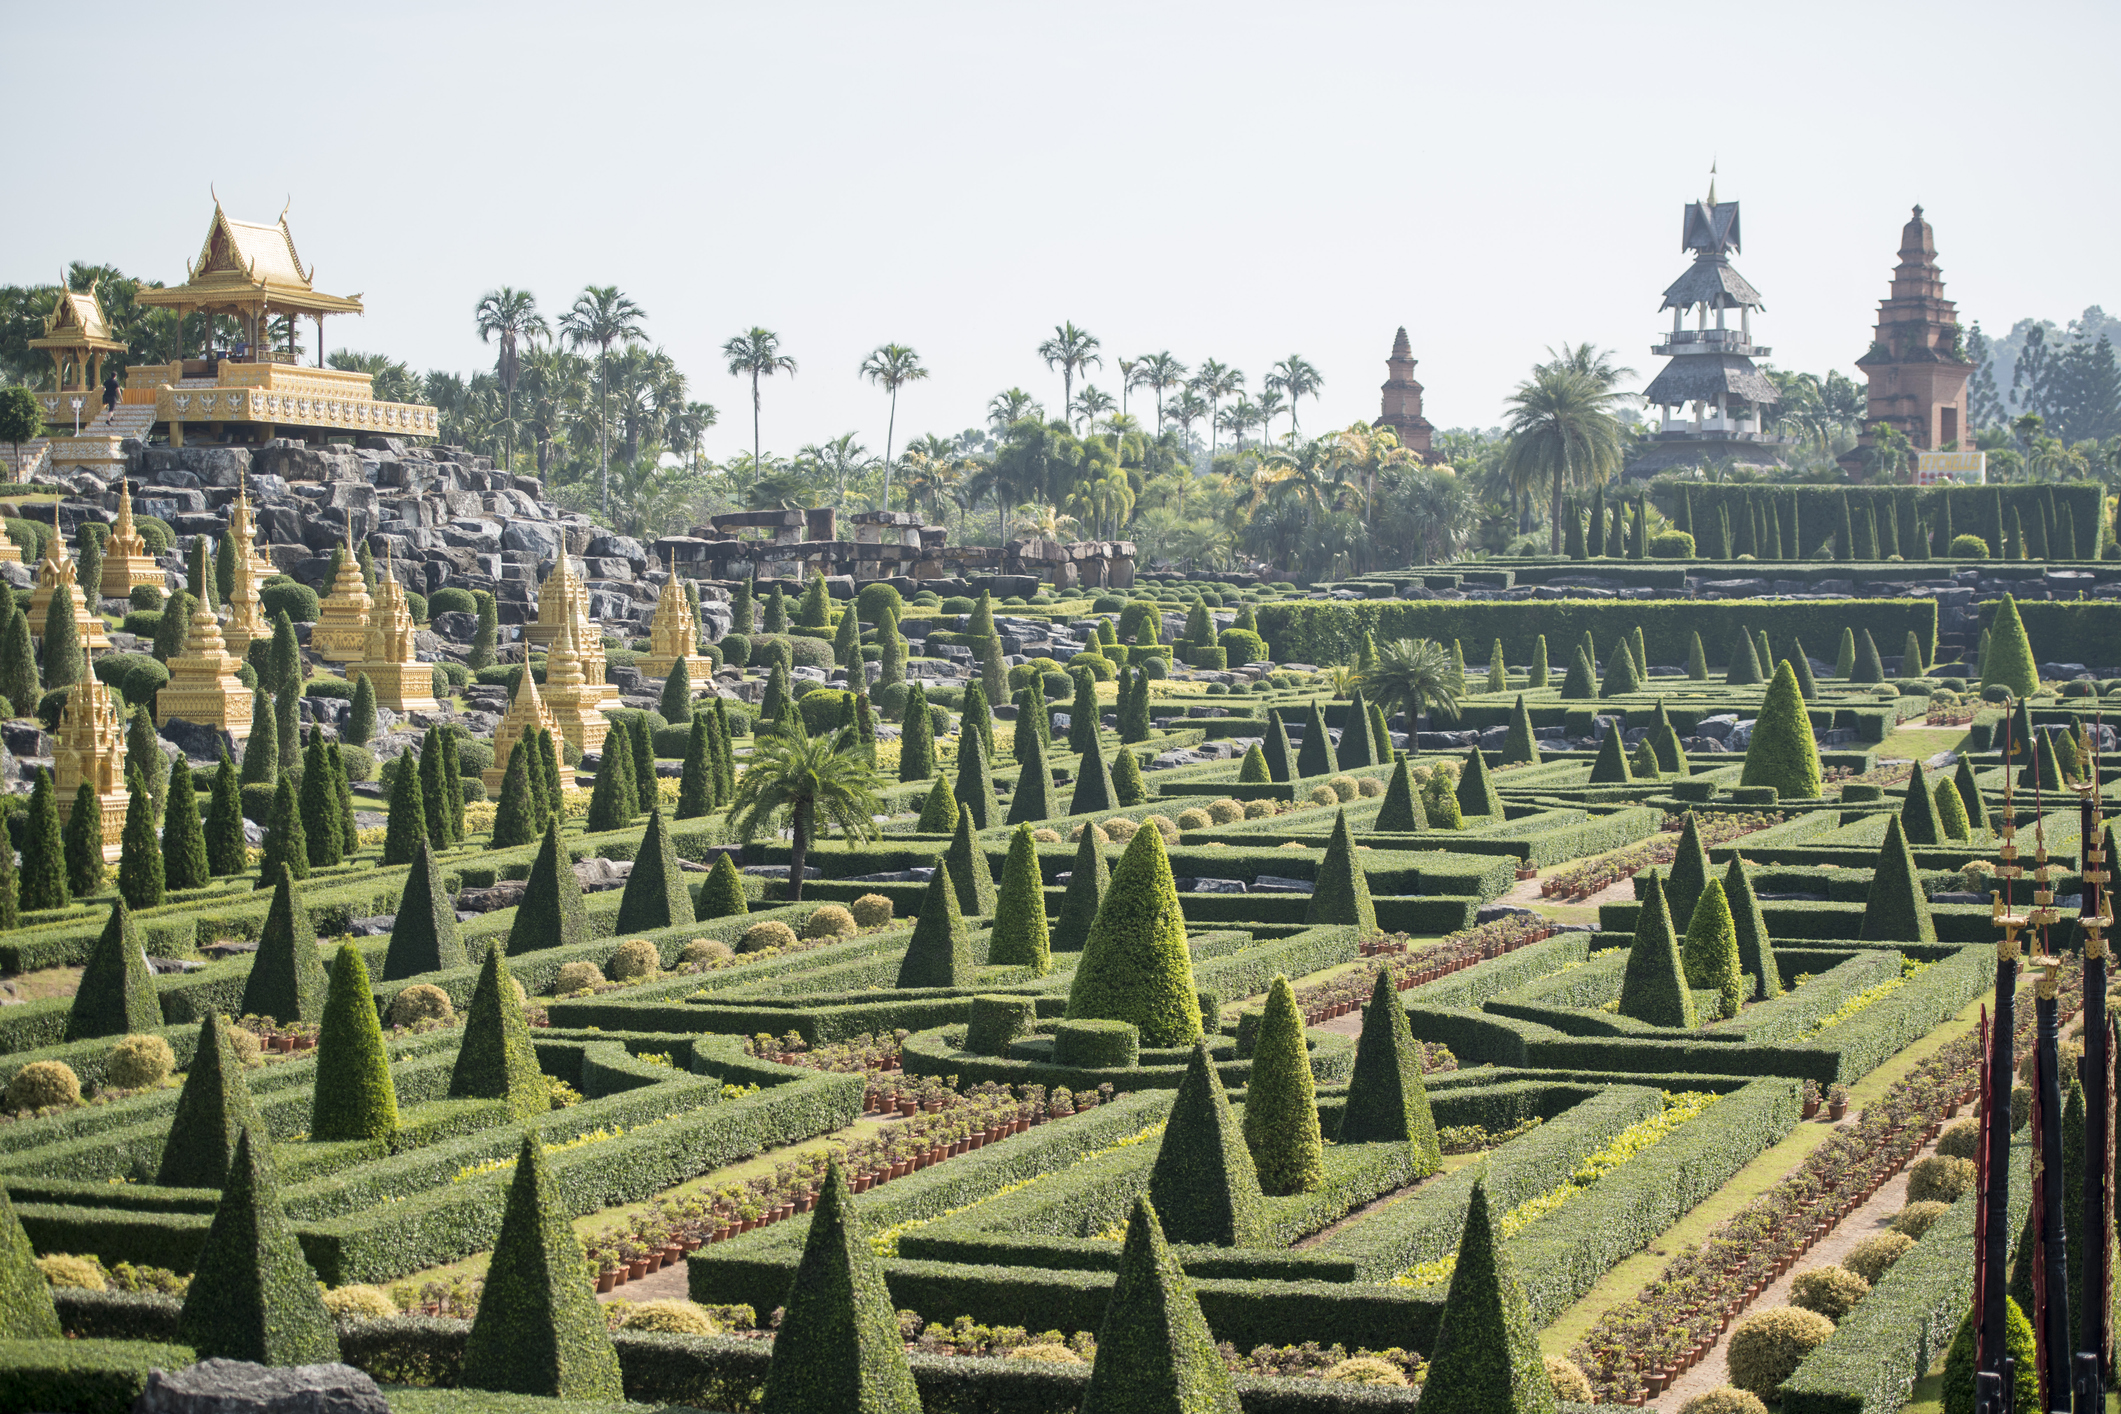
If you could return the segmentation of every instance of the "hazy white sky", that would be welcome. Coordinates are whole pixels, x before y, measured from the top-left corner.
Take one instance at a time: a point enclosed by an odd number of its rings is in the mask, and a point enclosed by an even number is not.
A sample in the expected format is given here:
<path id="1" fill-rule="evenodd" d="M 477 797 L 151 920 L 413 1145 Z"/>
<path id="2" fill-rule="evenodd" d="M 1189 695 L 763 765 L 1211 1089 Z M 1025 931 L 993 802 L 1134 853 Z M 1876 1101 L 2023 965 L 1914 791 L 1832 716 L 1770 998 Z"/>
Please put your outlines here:
<path id="1" fill-rule="evenodd" d="M 1585 340 L 1618 348 L 1647 380 L 1660 291 L 1680 272 L 1679 215 L 1720 162 L 1719 196 L 1745 203 L 1743 270 L 1768 302 L 1755 330 L 1783 367 L 1849 369 L 1863 349 L 1912 202 L 1934 221 L 1950 297 L 1992 329 L 2121 301 L 2108 266 L 2117 198 L 2105 158 L 2120 10 L 2090 3 L 1487 4 L 607 4 L 376 4 L 240 12 L 179 6 L 9 7 L 9 108 L 17 154 L 38 154 L 36 186 L 18 189 L 0 245 L 0 280 L 48 279 L 69 259 L 95 259 L 174 284 L 204 233 L 213 182 L 232 216 L 270 222 L 288 199 L 299 250 L 326 291 L 364 294 L 368 315 L 327 326 L 328 346 L 386 351 L 419 369 L 491 366 L 470 319 L 480 293 L 503 282 L 532 290 L 556 314 L 585 283 L 619 284 L 722 419 L 707 447 L 721 457 L 751 443 L 749 394 L 718 358 L 724 339 L 756 323 L 778 330 L 801 371 L 766 385 L 763 441 L 781 453 L 852 429 L 880 450 L 886 399 L 855 372 L 878 343 L 913 344 L 933 374 L 902 394 L 897 438 L 977 424 L 992 393 L 1020 385 L 1058 409 L 1061 382 L 1034 349 L 1065 318 L 1100 336 L 1107 360 L 1091 381 L 1117 392 L 1116 358 L 1160 350 L 1235 364 L 1256 391 L 1271 362 L 1298 351 L 1324 372 L 1324 399 L 1301 412 L 1311 430 L 1373 417 L 1393 329 L 1407 325 L 1437 426 L 1493 424 L 1509 391 L 1550 343 Z"/>

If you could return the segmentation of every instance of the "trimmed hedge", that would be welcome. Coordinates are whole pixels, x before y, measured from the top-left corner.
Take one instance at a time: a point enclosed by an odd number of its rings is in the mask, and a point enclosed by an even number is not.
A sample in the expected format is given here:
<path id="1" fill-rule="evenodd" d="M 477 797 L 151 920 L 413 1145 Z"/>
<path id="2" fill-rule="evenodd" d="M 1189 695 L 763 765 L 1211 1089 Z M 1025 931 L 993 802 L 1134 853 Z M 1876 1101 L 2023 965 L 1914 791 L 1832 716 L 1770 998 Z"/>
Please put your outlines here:
<path id="1" fill-rule="evenodd" d="M 153 1369 L 182 1369 L 194 1363 L 194 1352 L 187 1347 L 135 1340 L 97 1339 L 0 1341 L 0 1408 L 48 1411 L 52 1414 L 128 1414 Z"/>

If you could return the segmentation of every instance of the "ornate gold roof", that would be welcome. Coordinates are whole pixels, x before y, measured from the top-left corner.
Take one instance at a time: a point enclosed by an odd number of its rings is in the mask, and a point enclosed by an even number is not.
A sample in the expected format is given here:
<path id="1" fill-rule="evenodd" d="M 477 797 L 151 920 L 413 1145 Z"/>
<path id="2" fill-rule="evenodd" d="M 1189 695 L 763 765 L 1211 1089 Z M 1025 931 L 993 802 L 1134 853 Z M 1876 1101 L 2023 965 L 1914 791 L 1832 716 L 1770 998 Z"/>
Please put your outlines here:
<path id="1" fill-rule="evenodd" d="M 100 348 L 110 351 L 121 350 L 126 346 L 114 337 L 94 285 L 87 291 L 74 291 L 66 288 L 63 279 L 52 311 L 43 317 L 43 335 L 27 344 L 32 348 Z"/>
<path id="2" fill-rule="evenodd" d="M 182 286 L 140 290 L 136 298 L 142 304 L 204 309 L 220 305 L 256 305 L 261 299 L 271 308 L 311 311 L 361 313 L 361 296 L 341 297 L 320 293 L 313 285 L 314 266 L 304 270 L 283 213 L 272 226 L 229 219 L 216 199 L 215 210 L 197 260 L 188 264 L 188 281 Z"/>

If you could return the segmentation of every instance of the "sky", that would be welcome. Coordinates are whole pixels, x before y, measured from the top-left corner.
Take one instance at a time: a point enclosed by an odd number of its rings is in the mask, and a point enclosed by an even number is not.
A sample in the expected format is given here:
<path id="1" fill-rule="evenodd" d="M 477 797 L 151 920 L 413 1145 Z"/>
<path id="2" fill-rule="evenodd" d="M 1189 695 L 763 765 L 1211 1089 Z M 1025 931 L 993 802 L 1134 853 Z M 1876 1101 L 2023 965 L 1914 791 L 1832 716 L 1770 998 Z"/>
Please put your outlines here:
<path id="1" fill-rule="evenodd" d="M 1089 380 L 1117 395 L 1116 359 L 1167 350 L 1190 366 L 1212 356 L 1243 371 L 1255 396 L 1272 363 L 1298 353 L 1324 374 L 1322 397 L 1299 411 L 1308 432 L 1374 418 L 1394 329 L 1407 327 L 1436 426 L 1492 426 L 1531 365 L 1564 340 L 1616 348 L 1647 382 L 1662 290 L 1681 272 L 1680 209 L 1707 189 L 1744 204 L 1742 271 L 1764 296 L 1754 331 L 1780 367 L 1854 372 L 1914 202 L 1933 221 L 1949 297 L 1995 332 L 2026 315 L 2066 322 L 2089 304 L 2121 305 L 2098 233 L 2115 230 L 2116 189 L 2092 140 L 2110 131 L 2110 103 L 2091 56 L 2117 52 L 2121 6 L 2027 0 L 2013 6 L 1798 2 L 1735 11 L 1696 4 L 942 4 L 285 4 L 268 24 L 128 1 L 96 11 L 100 82 L 67 61 L 12 65 L 9 110 L 16 151 L 71 155 L 18 193 L 0 243 L 0 282 L 45 280 L 76 258 L 179 284 L 219 195 L 231 217 L 271 222 L 282 208 L 321 290 L 364 296 L 364 317 L 326 322 L 327 347 L 386 352 L 419 370 L 491 367 L 471 314 L 489 288 L 528 288 L 556 316 L 586 284 L 617 284 L 648 313 L 647 330 L 721 414 L 704 450 L 721 459 L 752 444 L 750 388 L 728 374 L 721 344 L 754 324 L 776 330 L 799 370 L 765 384 L 759 436 L 781 454 L 850 431 L 881 451 L 889 405 L 857 368 L 878 344 L 911 344 L 932 375 L 901 393 L 895 439 L 980 425 L 990 396 L 1017 385 L 1058 410 L 1062 383 L 1035 350 L 1066 319 L 1098 336 L 1106 362 Z M 76 11 L 46 5 L 9 14 L 11 51 L 76 56 L 85 38 Z"/>

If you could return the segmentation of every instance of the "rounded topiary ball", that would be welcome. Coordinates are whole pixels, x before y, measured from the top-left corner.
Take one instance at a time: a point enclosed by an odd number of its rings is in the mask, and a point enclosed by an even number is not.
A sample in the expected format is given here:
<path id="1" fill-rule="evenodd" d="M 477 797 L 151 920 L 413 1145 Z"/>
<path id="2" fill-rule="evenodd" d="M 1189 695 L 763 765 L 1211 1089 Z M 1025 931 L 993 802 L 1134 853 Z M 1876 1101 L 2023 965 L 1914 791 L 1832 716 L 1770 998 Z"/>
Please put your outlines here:
<path id="1" fill-rule="evenodd" d="M 1274 801 L 1257 799 L 1244 803 L 1244 818 L 1248 820 L 1270 818 L 1276 813 Z"/>
<path id="2" fill-rule="evenodd" d="M 1094 824 L 1079 824 L 1069 833 L 1069 841 L 1079 841 L 1083 832 L 1086 828 L 1092 831 L 1097 843 L 1101 846 L 1109 844 L 1112 838 L 1111 832 L 1104 827 Z"/>
<path id="3" fill-rule="evenodd" d="M 1931 1226 L 1949 1210 L 1949 1204 L 1933 1200 L 1907 1204 L 1890 1224 L 1891 1231 L 1919 1241 L 1927 1232 Z"/>
<path id="4" fill-rule="evenodd" d="M 680 952 L 678 961 L 684 965 L 696 965 L 721 961 L 733 956 L 733 950 L 725 943 L 714 939 L 698 938 L 687 942 Z"/>
<path id="5" fill-rule="evenodd" d="M 1167 846 L 1176 846 L 1180 841 L 1180 830 L 1177 824 L 1169 817 L 1159 814 L 1153 814 L 1144 818 L 1140 823 L 1142 827 L 1155 829 L 1162 835 Z"/>
<path id="6" fill-rule="evenodd" d="M 1245 803 L 1226 798 L 1210 803 L 1205 809 L 1213 824 L 1229 824 L 1245 818 Z"/>
<path id="7" fill-rule="evenodd" d="M 851 937 L 857 932 L 858 926 L 855 918 L 849 909 L 836 904 L 827 904 L 816 909 L 805 922 L 803 932 L 805 938 L 814 939 Z"/>
<path id="8" fill-rule="evenodd" d="M 1949 1204 L 1957 1201 L 1973 1186 L 1977 1168 L 1971 1160 L 1938 1154 L 1921 1159 L 1909 1169 L 1908 1202 L 1937 1201 Z"/>
<path id="9" fill-rule="evenodd" d="M 1354 800 L 1360 796 L 1360 786 L 1354 777 L 1344 775 L 1330 777 L 1326 784 L 1334 793 L 1337 800 L 1342 803 Z"/>
<path id="10" fill-rule="evenodd" d="M 372 1285 L 352 1284 L 328 1290 L 322 1294 L 323 1304 L 332 1315 L 341 1319 L 388 1319 L 400 1314 L 398 1307 L 382 1289 Z"/>
<path id="11" fill-rule="evenodd" d="M 1105 838 L 1101 843 L 1107 842 L 1123 846 L 1130 842 L 1141 827 L 1140 823 L 1126 817 L 1117 817 L 1105 822 L 1097 828 L 1101 831 Z"/>
<path id="12" fill-rule="evenodd" d="M 895 905 L 890 898 L 880 894 L 870 893 L 858 897 L 852 904 L 850 910 L 854 922 L 858 928 L 879 928 L 887 925 L 894 919 Z"/>
<path id="13" fill-rule="evenodd" d="M 1306 797 L 1314 805 L 1322 806 L 1339 804 L 1342 799 L 1330 784 L 1322 784 L 1311 788 Z"/>
<path id="14" fill-rule="evenodd" d="M 402 989 L 392 1001 L 388 1019 L 393 1026 L 408 1027 L 429 1021 L 448 1021 L 454 1018 L 454 1007 L 447 992 L 432 984 L 416 984 Z"/>
<path id="15" fill-rule="evenodd" d="M 1595 1403 L 1595 1396 L 1591 1383 L 1582 1369 L 1573 1362 L 1559 1357 L 1547 1356 L 1543 1362 L 1557 1400 L 1586 1404 Z"/>
<path id="16" fill-rule="evenodd" d="M 108 1281 L 101 1263 L 93 1256 L 85 1257 L 62 1253 L 36 1258 L 36 1265 L 52 1287 L 98 1291 L 108 1291 Z"/>
<path id="17" fill-rule="evenodd" d="M 1828 1264 L 1799 1273 L 1791 1282 L 1791 1301 L 1793 1305 L 1818 1313 L 1837 1323 L 1868 1293 L 1870 1284 L 1865 1278 L 1843 1266 Z"/>
<path id="18" fill-rule="evenodd" d="M 640 1303 L 626 1313 L 621 1328 L 665 1334 L 708 1336 L 720 1333 L 716 1324 L 704 1308 L 690 1300 L 660 1299 Z"/>
<path id="19" fill-rule="evenodd" d="M 1062 842 L 1062 838 L 1058 831 L 1044 826 L 1033 831 L 1033 841 L 1040 843 L 1057 844 Z"/>
<path id="20" fill-rule="evenodd" d="M 1206 810 L 1198 808 L 1189 808 L 1179 812 L 1175 822 L 1179 830 L 1205 829 L 1215 822 Z"/>
<path id="21" fill-rule="evenodd" d="M 1727 1362 L 1733 1384 L 1764 1400 L 1774 1398 L 1784 1382 L 1794 1373 L 1805 1357 L 1834 1334 L 1835 1322 L 1816 1312 L 1789 1305 L 1749 1314 L 1732 1328 L 1727 1347 Z"/>
<path id="22" fill-rule="evenodd" d="M 630 981 L 654 976 L 660 969 L 660 956 L 654 945 L 639 939 L 625 942 L 613 953 L 606 966 L 607 974 L 615 981 Z"/>
<path id="23" fill-rule="evenodd" d="M 1384 781 L 1375 777 L 1359 778 L 1357 782 L 1358 794 L 1363 798 L 1379 798 L 1385 793 L 1386 786 Z"/>
<path id="24" fill-rule="evenodd" d="M 1725 1386 L 1692 1397 L 1679 1407 L 1678 1414 L 1767 1414 L 1766 1406 L 1755 1394 L 1729 1386 Z"/>
<path id="25" fill-rule="evenodd" d="M 1948 1157 L 1976 1160 L 1979 1142 L 1979 1119 L 1968 1118 L 1957 1122 L 1943 1130 L 1936 1143 L 1936 1153 Z"/>
<path id="26" fill-rule="evenodd" d="M 127 1036 L 114 1047 L 106 1060 L 105 1079 L 113 1087 L 130 1090 L 160 1085 L 175 1069 L 175 1055 L 169 1043 L 158 1035 L 136 1034 Z"/>
<path id="27" fill-rule="evenodd" d="M 78 1077 L 70 1067 L 59 1061 L 38 1061 L 25 1066 L 8 1082 L 5 1093 L 5 1105 L 9 1111 L 19 1112 L 78 1105 L 81 1100 L 81 1089 Z"/>
<path id="28" fill-rule="evenodd" d="M 604 974 L 596 965 L 587 961 L 578 960 L 562 964 L 555 981 L 554 991 L 557 996 L 565 996 L 593 989 L 604 980 Z"/>
<path id="29" fill-rule="evenodd" d="M 770 919 L 752 925 L 744 931 L 739 940 L 739 951 L 745 953 L 761 952 L 770 949 L 786 949 L 794 946 L 797 941 L 796 934 L 785 924 Z"/>
<path id="30" fill-rule="evenodd" d="M 1055 1342 L 1043 1342 L 1011 1348 L 1004 1357 L 1012 1360 L 1030 1360 L 1079 1365 L 1083 1363 L 1082 1357 L 1066 1346 Z"/>
<path id="31" fill-rule="evenodd" d="M 1843 1265 L 1870 1284 L 1875 1284 L 1894 1263 L 1914 1245 L 1914 1239 L 1901 1233 L 1888 1231 L 1869 1238 L 1857 1244 L 1844 1258 Z"/>

